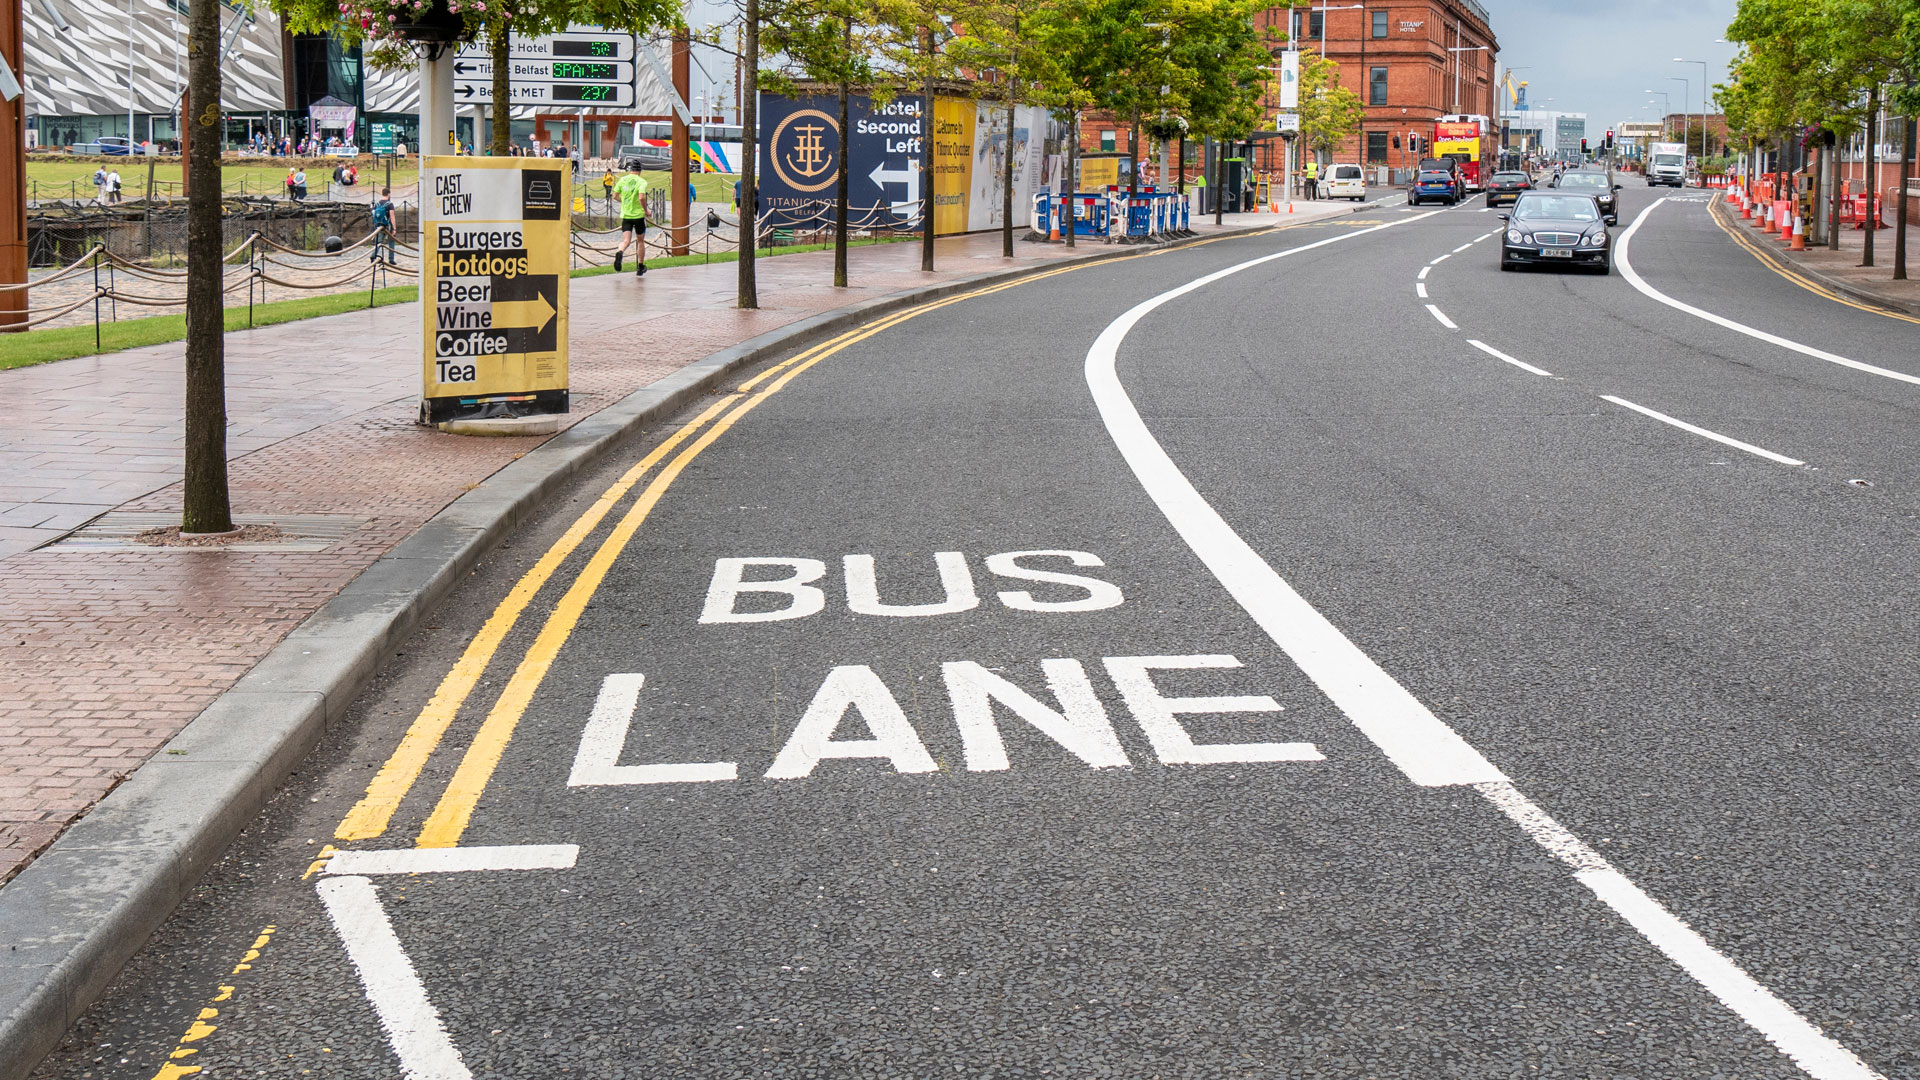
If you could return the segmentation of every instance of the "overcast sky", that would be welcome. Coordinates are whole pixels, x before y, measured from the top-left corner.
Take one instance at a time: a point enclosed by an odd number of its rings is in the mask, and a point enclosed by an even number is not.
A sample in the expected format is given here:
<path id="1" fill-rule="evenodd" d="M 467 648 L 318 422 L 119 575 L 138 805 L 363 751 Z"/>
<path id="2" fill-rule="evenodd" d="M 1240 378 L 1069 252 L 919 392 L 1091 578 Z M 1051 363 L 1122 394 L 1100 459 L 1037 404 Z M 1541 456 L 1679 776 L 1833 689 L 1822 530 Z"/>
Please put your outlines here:
<path id="1" fill-rule="evenodd" d="M 1735 51 L 1731 45 L 1716 43 L 1733 15 L 1737 0 L 1481 0 L 1491 14 L 1503 64 L 1517 69 L 1515 79 L 1528 81 L 1530 107 L 1588 114 L 1588 133 L 1599 132 L 1623 120 L 1657 120 L 1663 99 L 1644 93 L 1648 88 L 1668 92 L 1673 112 L 1681 112 L 1682 84 L 1670 77 L 1687 78 L 1688 111 L 1701 111 L 1700 65 L 1672 63 L 1674 57 L 1708 61 L 1708 86 L 1725 81 L 1725 66 Z"/>

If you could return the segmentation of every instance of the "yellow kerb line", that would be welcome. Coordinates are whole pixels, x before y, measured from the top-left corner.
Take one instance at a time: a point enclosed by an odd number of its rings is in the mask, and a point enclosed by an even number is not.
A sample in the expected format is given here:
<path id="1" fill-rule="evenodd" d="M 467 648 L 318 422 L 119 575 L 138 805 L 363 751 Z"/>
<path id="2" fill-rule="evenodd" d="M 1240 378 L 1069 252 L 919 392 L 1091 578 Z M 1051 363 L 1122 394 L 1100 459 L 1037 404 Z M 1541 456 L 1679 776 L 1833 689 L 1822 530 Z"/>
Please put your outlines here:
<path id="1" fill-rule="evenodd" d="M 535 595 L 645 473 L 716 415 L 741 399 L 730 393 L 675 432 L 607 488 L 521 578 L 480 629 L 408 729 L 401 742 L 369 784 L 363 797 L 342 820 L 333 835 L 343 841 L 371 839 L 383 834 L 397 810 L 502 643 Z"/>
<path id="2" fill-rule="evenodd" d="M 1790 270 L 1776 264 L 1758 242 L 1732 226 L 1718 214 L 1709 210 L 1709 216 L 1717 226 L 1769 270 L 1802 288 L 1831 301 L 1871 313 L 1906 322 L 1920 324 L 1920 318 L 1845 298 Z"/>
<path id="3" fill-rule="evenodd" d="M 784 388 L 802 372 L 839 351 L 920 314 L 981 294 L 969 293 L 924 305 L 840 338 L 819 349 L 811 357 L 790 367 L 775 381 L 708 428 L 655 477 L 604 541 L 555 607 L 473 739 L 442 796 L 417 838 L 417 848 L 456 847 L 522 716 L 595 592 L 635 533 L 682 470 L 741 417 Z"/>

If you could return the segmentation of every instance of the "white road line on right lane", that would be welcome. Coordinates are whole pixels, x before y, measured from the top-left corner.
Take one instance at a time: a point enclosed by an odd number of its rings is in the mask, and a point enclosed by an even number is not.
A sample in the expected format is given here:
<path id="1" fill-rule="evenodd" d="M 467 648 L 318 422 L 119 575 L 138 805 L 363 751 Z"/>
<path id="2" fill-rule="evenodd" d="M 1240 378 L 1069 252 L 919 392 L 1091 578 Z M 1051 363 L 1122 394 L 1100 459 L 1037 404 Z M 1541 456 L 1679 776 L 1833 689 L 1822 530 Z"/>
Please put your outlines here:
<path id="1" fill-rule="evenodd" d="M 1469 241 L 1469 242 L 1458 247 L 1452 250 L 1451 254 L 1456 254 L 1467 251 L 1475 241 Z"/>
<path id="2" fill-rule="evenodd" d="M 1424 281 L 1432 269 L 1431 265 L 1422 267 L 1418 275 L 1418 279 Z"/>
<path id="3" fill-rule="evenodd" d="M 1665 305 L 1736 332 L 1813 358 L 1911 384 L 1920 385 L 1920 377 L 1860 362 L 1757 329 L 1677 300 L 1652 287 L 1634 269 L 1629 261 L 1630 241 L 1651 213 L 1663 203 L 1671 201 L 1672 197 L 1663 197 L 1646 208 L 1620 237 L 1616 245 L 1615 262 L 1630 285 L 1643 294 Z"/>
<path id="4" fill-rule="evenodd" d="M 1429 266 L 1436 265 L 1446 260 L 1451 257 L 1451 253 L 1444 254 L 1430 261 Z"/>
<path id="5" fill-rule="evenodd" d="M 1882 1080 L 1886 1078 L 1801 1016 L 1517 790 L 1506 776 L 1357 646 L 1285 581 L 1219 514 L 1178 467 L 1142 419 L 1117 374 L 1118 350 L 1133 326 L 1160 306 L 1229 276 L 1297 252 L 1323 247 L 1418 218 L 1410 218 L 1334 237 L 1226 267 L 1142 301 L 1106 326 L 1087 352 L 1083 374 L 1112 441 L 1169 524 L 1238 604 L 1368 739 L 1414 784 L 1427 787 L 1468 785 L 1497 806 L 1536 843 L 1574 870 L 1575 878 L 1676 965 L 1815 1080 Z"/>
<path id="6" fill-rule="evenodd" d="M 1417 297 L 1424 299 L 1428 298 L 1428 291 L 1425 283 L 1416 281 L 1416 291 Z"/>
<path id="7" fill-rule="evenodd" d="M 1449 329 L 1457 330 L 1458 326 L 1447 317 L 1436 305 L 1430 303 L 1425 305 L 1427 310 L 1444 326 Z"/>
<path id="8" fill-rule="evenodd" d="M 1789 466 L 1804 466 L 1805 462 L 1702 428 L 1657 411 L 1613 395 L 1601 395 L 1602 399 L 1710 440 Z"/>
<path id="9" fill-rule="evenodd" d="M 1468 344 L 1491 356 L 1534 374 L 1549 377 L 1553 377 L 1551 372 L 1519 360 L 1496 349 L 1479 340 L 1469 339 Z"/>

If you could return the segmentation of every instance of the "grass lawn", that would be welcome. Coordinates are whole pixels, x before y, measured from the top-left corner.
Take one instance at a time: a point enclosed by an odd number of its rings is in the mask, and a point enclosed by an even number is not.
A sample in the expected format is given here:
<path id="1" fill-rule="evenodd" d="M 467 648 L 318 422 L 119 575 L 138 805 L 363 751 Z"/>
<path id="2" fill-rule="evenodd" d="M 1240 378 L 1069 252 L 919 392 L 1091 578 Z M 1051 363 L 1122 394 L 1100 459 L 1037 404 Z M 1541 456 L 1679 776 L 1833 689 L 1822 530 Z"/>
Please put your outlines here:
<path id="1" fill-rule="evenodd" d="M 181 340 L 185 335 L 184 315 L 168 315 L 100 324 L 98 347 L 93 324 L 0 335 L 0 370 Z M 251 325 L 258 327 L 369 308 L 367 292 L 361 291 L 255 304 Z M 724 252 L 708 257 L 696 255 L 650 259 L 649 270 L 714 262 L 737 262 L 738 252 Z M 411 302 L 417 298 L 417 286 L 400 286 L 374 291 L 372 307 Z M 226 330 L 247 330 L 250 321 L 246 307 L 225 309 Z M 790 246 L 773 249 L 772 257 L 831 249 L 832 244 Z M 570 277 L 591 277 L 614 273 L 611 266 L 574 269 Z M 850 246 L 906 242 L 916 238 L 850 240 Z M 760 257 L 771 257 L 763 250 Z"/>
<path id="2" fill-rule="evenodd" d="M 26 164 L 28 200 L 93 198 L 92 176 L 99 163 L 29 158 Z M 272 164 L 275 159 L 251 159 L 244 163 L 230 162 L 222 165 L 222 188 L 228 195 L 283 195 L 288 166 Z M 123 198 L 141 198 L 146 195 L 149 158 L 135 157 L 106 166 L 121 172 Z M 735 174 L 697 174 L 693 177 L 699 202 L 731 203 Z M 178 158 L 153 158 L 154 186 L 159 196 L 180 196 L 183 168 Z M 385 160 L 372 163 L 360 162 L 361 187 L 356 191 L 388 182 Z M 415 160 L 393 160 L 392 184 L 399 188 L 413 185 L 419 177 Z M 315 166 L 307 170 L 310 197 L 323 199 L 332 168 Z M 582 175 L 574 184 L 574 194 L 601 197 L 604 192 L 598 177 Z M 670 185 L 671 175 L 663 170 L 642 173 L 656 191 Z"/>

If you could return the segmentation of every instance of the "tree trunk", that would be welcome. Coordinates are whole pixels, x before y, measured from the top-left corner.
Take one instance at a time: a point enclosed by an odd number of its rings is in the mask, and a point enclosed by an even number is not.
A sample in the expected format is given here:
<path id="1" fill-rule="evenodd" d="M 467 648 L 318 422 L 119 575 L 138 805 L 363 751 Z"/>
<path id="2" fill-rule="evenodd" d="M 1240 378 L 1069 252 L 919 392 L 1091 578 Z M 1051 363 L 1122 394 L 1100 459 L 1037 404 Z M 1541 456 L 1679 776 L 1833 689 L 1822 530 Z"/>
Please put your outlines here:
<path id="1" fill-rule="evenodd" d="M 1907 280 L 1907 261 L 1906 232 L 1908 223 L 1907 194 L 1909 175 L 1908 163 L 1914 155 L 1914 140 L 1915 132 L 1911 117 L 1903 117 L 1903 129 L 1902 148 L 1899 171 L 1900 182 L 1896 197 L 1896 223 L 1893 280 Z"/>
<path id="2" fill-rule="evenodd" d="M 1003 258 L 1012 258 L 1014 254 L 1013 225 L 1014 199 L 1014 178 L 1015 172 L 1012 154 L 1014 143 L 1014 128 L 1016 117 L 1016 106 L 1010 98 L 1007 107 L 1007 123 L 1005 149 L 1003 156 Z"/>
<path id="3" fill-rule="evenodd" d="M 493 102 L 487 111 L 490 119 L 491 134 L 488 153 L 493 156 L 508 156 L 511 148 L 510 88 L 511 60 L 510 24 L 502 19 L 489 24 L 488 33 L 492 67 L 492 90 Z"/>
<path id="4" fill-rule="evenodd" d="M 1078 145 L 1079 139 L 1078 134 L 1079 112 L 1071 107 L 1068 111 L 1067 152 L 1064 174 L 1060 179 L 1060 184 L 1066 196 L 1062 214 L 1062 227 L 1065 238 L 1065 245 L 1070 249 L 1076 246 L 1075 234 L 1077 222 L 1076 177 L 1079 159 Z"/>
<path id="5" fill-rule="evenodd" d="M 1216 141 L 1210 154 L 1212 179 L 1210 185 L 1215 206 L 1215 224 L 1220 227 L 1223 223 L 1225 192 L 1223 185 L 1223 161 L 1225 144 Z"/>
<path id="6" fill-rule="evenodd" d="M 848 132 L 850 120 L 850 84 L 844 68 L 838 87 L 837 118 L 838 134 L 838 173 L 836 183 L 834 267 L 834 287 L 839 288 L 848 287 L 848 231 L 850 188 L 850 144 Z M 851 17 L 843 18 L 843 62 L 851 66 Z"/>
<path id="7" fill-rule="evenodd" d="M 755 189 L 755 167 L 758 147 L 757 116 L 760 0 L 745 0 L 743 67 L 745 80 L 740 111 L 742 126 L 741 198 L 738 229 L 737 306 L 744 309 L 758 309 L 755 269 L 755 246 L 757 242 L 757 197 Z"/>
<path id="8" fill-rule="evenodd" d="M 1834 145 L 1826 145 L 1823 140 L 1822 157 L 1828 191 L 1828 217 L 1826 233 L 1826 244 L 1829 250 L 1838 251 L 1840 246 L 1840 201 L 1842 197 L 1841 174 L 1836 140 Z"/>
<path id="9" fill-rule="evenodd" d="M 934 96 L 933 61 L 935 47 L 933 27 L 929 26 L 924 31 L 924 41 L 928 64 L 924 85 L 923 109 L 926 137 L 923 141 L 921 163 L 922 201 L 922 230 L 921 271 L 930 273 L 934 268 L 935 212 L 934 181 L 934 142 L 936 135 Z"/>
<path id="10" fill-rule="evenodd" d="M 1878 86 L 1870 90 L 1866 127 L 1865 154 L 1865 180 L 1867 215 L 1864 225 L 1863 258 L 1862 267 L 1874 267 L 1874 244 L 1878 221 L 1876 210 L 1877 182 L 1876 139 L 1877 116 L 1879 109 Z"/>
<path id="11" fill-rule="evenodd" d="M 191 183 L 188 201 L 188 271 L 186 305 L 183 533 L 220 533 L 232 530 L 226 455 L 226 413 L 224 395 L 224 333 L 220 155 L 222 142 L 221 77 L 218 60 L 221 3 L 217 0 L 192 0 L 189 12 L 188 57 L 190 100 L 204 104 L 191 122 L 201 129 L 192 141 L 186 171 Z"/>

